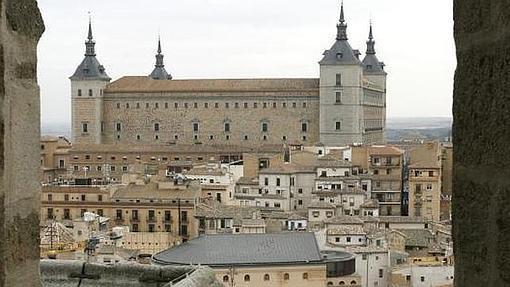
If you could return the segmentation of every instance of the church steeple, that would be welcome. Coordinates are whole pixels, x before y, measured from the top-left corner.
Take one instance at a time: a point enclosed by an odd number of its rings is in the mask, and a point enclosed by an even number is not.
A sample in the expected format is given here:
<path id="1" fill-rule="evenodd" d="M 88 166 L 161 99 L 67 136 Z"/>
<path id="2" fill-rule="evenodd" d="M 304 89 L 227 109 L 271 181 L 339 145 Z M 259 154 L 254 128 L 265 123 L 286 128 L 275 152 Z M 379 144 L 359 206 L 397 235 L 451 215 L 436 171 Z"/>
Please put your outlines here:
<path id="1" fill-rule="evenodd" d="M 342 0 L 341 9 L 339 22 L 337 25 L 337 35 L 336 39 L 339 40 L 348 40 L 347 35 L 347 24 L 345 23 L 344 8 L 343 2 Z"/>
<path id="2" fill-rule="evenodd" d="M 163 62 L 164 55 L 162 54 L 161 41 L 159 35 L 158 37 L 158 44 L 156 58 L 156 62 L 155 67 L 151 74 L 150 73 L 150 77 L 156 80 L 171 80 L 172 76 L 168 73 L 167 72 L 164 67 L 164 60 Z"/>
<path id="3" fill-rule="evenodd" d="M 366 41 L 367 47 L 366 55 L 367 54 L 376 54 L 375 49 L 375 42 L 373 37 L 372 22 L 370 22 L 369 35 L 367 43 Z"/>

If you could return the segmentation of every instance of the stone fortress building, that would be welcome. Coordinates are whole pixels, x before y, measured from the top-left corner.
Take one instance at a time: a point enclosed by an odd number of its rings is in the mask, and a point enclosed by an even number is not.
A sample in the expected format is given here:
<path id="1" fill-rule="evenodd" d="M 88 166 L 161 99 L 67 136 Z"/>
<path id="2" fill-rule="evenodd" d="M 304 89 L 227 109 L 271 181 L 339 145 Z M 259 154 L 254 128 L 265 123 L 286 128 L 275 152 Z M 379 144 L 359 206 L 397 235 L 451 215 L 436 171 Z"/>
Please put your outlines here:
<path id="1" fill-rule="evenodd" d="M 158 44 L 155 68 L 149 76 L 125 76 L 113 82 L 97 59 L 91 25 L 89 26 L 85 57 L 71 77 L 72 113 L 72 142 L 78 144 L 162 144 L 193 144 L 233 146 L 253 146 L 282 144 L 286 143 L 308 145 L 321 143 L 327 146 L 343 146 L 355 143 L 362 144 L 385 143 L 386 105 L 386 74 L 383 63 L 377 59 L 371 25 L 365 58 L 361 60 L 359 51 L 351 48 L 347 35 L 347 26 L 342 5 L 336 38 L 332 47 L 324 52 L 320 65 L 320 77 L 304 79 L 291 78 L 281 79 L 226 79 L 176 80 L 165 70 L 160 40 Z"/>

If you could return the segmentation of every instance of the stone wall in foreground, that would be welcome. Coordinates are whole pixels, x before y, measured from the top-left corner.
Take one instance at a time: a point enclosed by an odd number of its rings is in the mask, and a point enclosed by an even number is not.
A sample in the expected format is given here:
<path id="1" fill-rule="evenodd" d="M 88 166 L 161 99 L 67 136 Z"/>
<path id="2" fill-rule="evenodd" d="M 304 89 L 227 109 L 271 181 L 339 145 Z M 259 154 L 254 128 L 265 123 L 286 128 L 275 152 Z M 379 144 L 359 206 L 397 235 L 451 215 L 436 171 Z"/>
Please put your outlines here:
<path id="1" fill-rule="evenodd" d="M 92 286 L 96 287 L 103 286 L 114 287 L 118 286 L 145 287 L 161 286 L 186 287 L 223 287 L 221 283 L 217 282 L 214 271 L 207 267 L 193 266 L 162 266 L 146 265 L 131 263 L 119 264 L 112 266 L 75 261 L 57 260 L 43 260 L 41 263 L 41 276 L 43 287 L 79 286 L 83 287 Z"/>
<path id="2" fill-rule="evenodd" d="M 510 286 L 510 16 L 510 0 L 454 0 L 455 35 L 458 64 L 455 77 L 453 137 L 454 141 L 453 226 L 455 261 L 455 286 Z"/>
<path id="3" fill-rule="evenodd" d="M 36 47 L 39 39 L 44 30 L 44 24 L 35 0 L 0 0 L 0 283 L 0 287 L 40 286 L 39 275 L 39 215 L 39 194 L 38 172 L 40 156 L 40 115 L 39 90 L 36 80 Z"/>

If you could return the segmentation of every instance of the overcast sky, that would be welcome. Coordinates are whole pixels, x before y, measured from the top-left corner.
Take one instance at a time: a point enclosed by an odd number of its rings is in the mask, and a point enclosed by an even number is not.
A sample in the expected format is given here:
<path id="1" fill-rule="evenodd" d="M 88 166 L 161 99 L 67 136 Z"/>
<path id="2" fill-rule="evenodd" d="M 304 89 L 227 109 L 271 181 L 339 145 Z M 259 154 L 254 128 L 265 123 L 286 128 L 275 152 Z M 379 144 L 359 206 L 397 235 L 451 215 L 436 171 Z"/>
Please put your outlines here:
<path id="1" fill-rule="evenodd" d="M 100 0 L 74 0 L 70 1 L 38 0 L 47 27 L 38 47 L 39 56 L 38 71 L 41 90 L 43 124 L 70 122 L 70 76 L 83 58 L 89 11 L 91 10 L 97 57 L 114 80 L 127 75 L 148 75 L 154 67 L 158 31 L 161 35 L 166 67 L 175 79 L 204 78 L 310 77 L 319 77 L 319 61 L 323 52 L 333 44 L 336 33 L 340 1 L 336 0 Z M 388 76 L 387 104 L 389 117 L 451 116 L 453 77 L 456 64 L 453 37 L 452 0 L 344 0 L 350 45 L 365 53 L 370 17 L 373 21 L 377 55 L 386 65 Z"/>

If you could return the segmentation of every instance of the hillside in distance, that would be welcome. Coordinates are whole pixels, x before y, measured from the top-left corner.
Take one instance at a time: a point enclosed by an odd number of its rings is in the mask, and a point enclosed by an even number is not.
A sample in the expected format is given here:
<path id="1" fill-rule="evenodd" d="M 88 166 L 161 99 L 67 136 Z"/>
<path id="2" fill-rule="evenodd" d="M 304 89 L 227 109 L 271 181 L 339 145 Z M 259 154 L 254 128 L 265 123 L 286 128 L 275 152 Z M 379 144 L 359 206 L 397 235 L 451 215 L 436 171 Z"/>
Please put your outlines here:
<path id="1" fill-rule="evenodd" d="M 387 118 L 387 142 L 414 141 L 426 141 L 431 140 L 450 141 L 451 137 L 452 123 L 453 123 L 452 118 L 446 117 L 423 117 L 419 118 Z"/>

